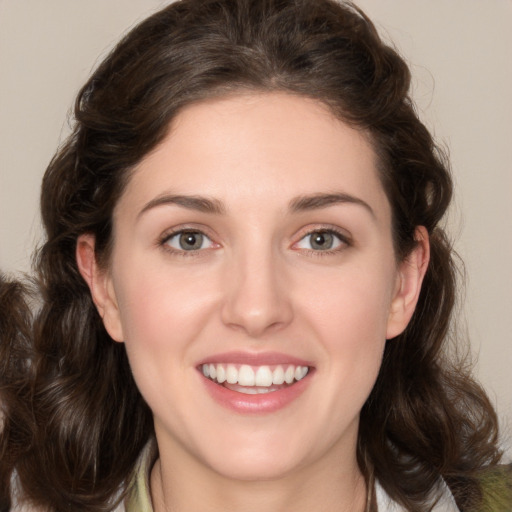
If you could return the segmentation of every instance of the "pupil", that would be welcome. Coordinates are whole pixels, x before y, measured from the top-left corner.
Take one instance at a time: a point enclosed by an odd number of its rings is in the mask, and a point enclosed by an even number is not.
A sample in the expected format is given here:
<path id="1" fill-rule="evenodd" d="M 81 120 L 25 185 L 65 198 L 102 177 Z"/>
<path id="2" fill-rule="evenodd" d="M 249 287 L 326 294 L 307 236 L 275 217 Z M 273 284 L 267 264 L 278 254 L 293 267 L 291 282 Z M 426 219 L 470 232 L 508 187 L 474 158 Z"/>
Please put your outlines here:
<path id="1" fill-rule="evenodd" d="M 196 250 L 201 248 L 202 244 L 202 235 L 199 233 L 183 233 L 180 237 L 180 247 L 185 250 Z"/>
<path id="2" fill-rule="evenodd" d="M 312 238 L 311 246 L 315 249 L 329 249 L 332 245 L 333 240 L 333 236 L 329 233 L 324 232 L 322 233 L 316 233 Z"/>

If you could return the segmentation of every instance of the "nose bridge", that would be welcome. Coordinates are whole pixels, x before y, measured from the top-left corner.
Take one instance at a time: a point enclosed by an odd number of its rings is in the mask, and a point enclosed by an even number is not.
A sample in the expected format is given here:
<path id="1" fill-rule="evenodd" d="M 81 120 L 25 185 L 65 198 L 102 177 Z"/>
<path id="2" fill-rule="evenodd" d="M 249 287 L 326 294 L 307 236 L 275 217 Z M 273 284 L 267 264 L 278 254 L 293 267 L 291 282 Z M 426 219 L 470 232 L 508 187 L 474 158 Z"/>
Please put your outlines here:
<path id="1" fill-rule="evenodd" d="M 227 267 L 226 285 L 222 316 L 225 324 L 244 330 L 252 337 L 258 337 L 272 329 L 282 328 L 290 322 L 293 316 L 292 305 L 286 286 L 286 279 L 282 261 L 269 240 L 258 241 L 253 238 L 250 242 L 244 244 L 235 251 Z"/>

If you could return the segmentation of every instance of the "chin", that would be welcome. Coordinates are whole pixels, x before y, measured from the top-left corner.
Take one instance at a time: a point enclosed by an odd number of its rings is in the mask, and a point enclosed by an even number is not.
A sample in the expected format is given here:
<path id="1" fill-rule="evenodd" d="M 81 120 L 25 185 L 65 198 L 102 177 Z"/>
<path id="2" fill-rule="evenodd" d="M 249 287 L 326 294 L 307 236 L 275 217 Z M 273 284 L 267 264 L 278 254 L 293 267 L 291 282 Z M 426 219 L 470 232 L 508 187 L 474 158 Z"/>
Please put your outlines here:
<path id="1" fill-rule="evenodd" d="M 244 436 L 234 434 L 215 444 L 213 450 L 207 449 L 202 451 L 203 464 L 205 463 L 216 473 L 230 479 L 245 481 L 261 481 L 278 480 L 287 476 L 306 465 L 309 459 L 314 460 L 314 454 L 307 450 L 307 443 L 298 439 L 294 440 L 290 435 L 276 435 L 270 432 L 265 433 L 259 432 L 260 436 L 246 432 Z"/>
<path id="2" fill-rule="evenodd" d="M 253 460 L 246 460 L 224 461 L 219 465 L 211 466 L 211 469 L 226 479 L 243 481 L 247 482 L 266 481 L 279 480 L 294 472 L 294 469 L 298 469 L 298 464 L 294 463 L 290 461 L 286 463 L 281 460 L 276 460 L 276 456 L 268 457 L 254 457 Z"/>

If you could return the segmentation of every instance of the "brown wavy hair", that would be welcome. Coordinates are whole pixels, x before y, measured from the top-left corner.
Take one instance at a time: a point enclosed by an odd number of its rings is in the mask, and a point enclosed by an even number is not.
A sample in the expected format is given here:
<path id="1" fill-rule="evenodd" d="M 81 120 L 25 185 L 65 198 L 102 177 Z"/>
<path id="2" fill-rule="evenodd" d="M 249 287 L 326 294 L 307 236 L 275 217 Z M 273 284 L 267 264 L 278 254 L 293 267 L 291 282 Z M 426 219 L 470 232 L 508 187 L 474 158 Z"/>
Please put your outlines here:
<path id="1" fill-rule="evenodd" d="M 312 98 L 326 104 L 339 119 L 367 133 L 378 157 L 381 180 L 392 208 L 394 247 L 400 261 L 415 247 L 414 228 L 425 225 L 430 237 L 431 259 L 415 314 L 405 332 L 387 343 L 378 380 L 362 411 L 358 447 L 358 462 L 367 479 L 372 471 L 387 493 L 410 511 L 430 510 L 441 477 L 450 488 L 461 510 L 474 510 L 480 495 L 476 472 L 499 461 L 496 414 L 484 392 L 471 378 L 464 364 L 447 356 L 446 344 L 450 336 L 450 319 L 457 291 L 451 245 L 439 224 L 450 202 L 453 189 L 447 161 L 418 117 L 409 96 L 410 72 L 396 51 L 382 42 L 370 20 L 355 5 L 327 0 L 182 0 L 166 7 L 134 28 L 100 65 L 78 95 L 74 109 L 75 130 L 50 163 L 42 184 L 41 207 L 46 239 L 35 261 L 44 303 L 34 323 L 31 381 L 32 441 L 16 458 L 16 471 L 27 498 L 52 510 L 111 510 L 126 491 L 137 457 L 153 434 L 152 414 L 136 389 L 123 344 L 113 343 L 105 330 L 75 261 L 77 236 L 91 232 L 96 238 L 96 258 L 107 267 L 112 243 L 112 212 L 135 166 L 162 141 L 178 111 L 195 101 L 248 91 L 263 92 L 280 91 Z"/>
<path id="2" fill-rule="evenodd" d="M 32 428 L 30 376 L 30 364 L 32 351 L 31 332 L 32 314 L 28 301 L 30 297 L 29 290 L 21 283 L 0 273 L 0 511 L 7 511 L 10 507 L 10 485 L 12 471 L 20 455 L 26 451 L 32 442 Z"/>

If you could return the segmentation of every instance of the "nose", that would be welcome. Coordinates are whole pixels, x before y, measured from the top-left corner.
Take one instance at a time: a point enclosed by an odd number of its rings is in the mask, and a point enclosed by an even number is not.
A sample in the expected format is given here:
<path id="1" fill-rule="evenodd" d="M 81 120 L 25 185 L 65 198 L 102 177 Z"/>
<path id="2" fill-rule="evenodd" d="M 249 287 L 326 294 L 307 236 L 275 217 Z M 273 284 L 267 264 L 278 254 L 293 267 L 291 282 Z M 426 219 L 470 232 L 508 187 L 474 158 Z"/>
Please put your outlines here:
<path id="1" fill-rule="evenodd" d="M 258 338 L 268 333 L 282 329 L 288 325 L 293 319 L 293 311 L 290 291 L 287 286 L 285 272 L 275 256 L 269 250 L 267 254 L 262 254 L 259 250 L 258 253 L 242 256 L 231 262 L 227 269 L 227 277 L 224 288 L 225 292 L 222 308 L 222 320 L 224 324 L 234 329 L 242 330 L 252 338 Z"/>

